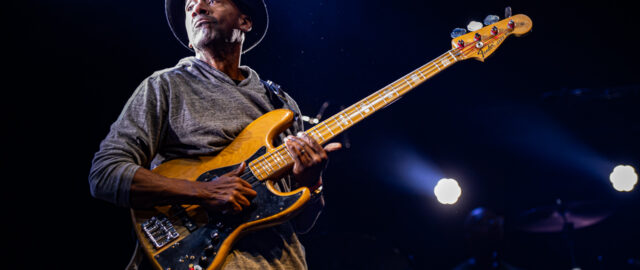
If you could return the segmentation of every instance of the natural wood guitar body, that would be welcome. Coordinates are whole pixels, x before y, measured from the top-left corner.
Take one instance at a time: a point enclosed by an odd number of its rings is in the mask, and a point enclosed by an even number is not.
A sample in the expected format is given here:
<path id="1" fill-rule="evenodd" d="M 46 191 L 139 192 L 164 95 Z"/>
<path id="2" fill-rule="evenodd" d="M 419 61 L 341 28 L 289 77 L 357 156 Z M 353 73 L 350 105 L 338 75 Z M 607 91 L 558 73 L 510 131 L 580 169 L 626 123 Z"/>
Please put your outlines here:
<path id="1" fill-rule="evenodd" d="M 206 269 L 220 269 L 234 242 L 245 233 L 255 230 L 276 225 L 286 221 L 299 212 L 311 196 L 309 189 L 305 187 L 286 193 L 277 191 L 270 180 L 262 181 L 251 175 L 242 178 L 252 177 L 256 183 L 253 188 L 259 194 L 252 202 L 252 207 L 243 211 L 241 214 L 216 217 L 208 216 L 205 210 L 197 205 L 169 206 L 162 206 L 146 210 L 132 209 L 131 212 L 137 236 L 143 249 L 157 269 L 188 269 L 197 265 Z M 279 134 L 291 126 L 294 112 L 282 109 L 270 112 L 257 119 L 245 128 L 232 143 L 217 155 L 187 159 L 177 159 L 166 162 L 157 167 L 152 171 L 167 177 L 196 181 L 205 176 L 211 178 L 234 169 L 245 160 L 248 164 L 254 158 L 274 150 L 273 139 Z M 143 228 L 144 223 L 160 215 L 165 215 L 179 236 L 160 247 L 156 247 Z M 190 232 L 183 222 L 185 214 L 197 229 Z M 288 166 L 277 171 L 268 179 L 276 179 L 292 167 Z M 248 165 L 245 173 L 251 172 Z M 224 223 L 221 229 L 219 225 L 220 221 Z M 208 249 L 209 245 L 213 246 L 214 250 Z"/>

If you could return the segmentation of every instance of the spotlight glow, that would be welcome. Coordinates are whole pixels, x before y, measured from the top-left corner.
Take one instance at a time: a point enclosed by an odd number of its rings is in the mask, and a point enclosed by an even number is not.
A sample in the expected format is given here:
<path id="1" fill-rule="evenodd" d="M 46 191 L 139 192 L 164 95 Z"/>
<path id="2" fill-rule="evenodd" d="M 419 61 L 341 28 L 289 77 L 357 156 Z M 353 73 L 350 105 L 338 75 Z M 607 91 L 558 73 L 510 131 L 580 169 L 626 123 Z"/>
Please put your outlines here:
<path id="1" fill-rule="evenodd" d="M 456 203 L 461 194 L 461 189 L 456 180 L 447 178 L 442 178 L 444 179 L 439 180 L 434 188 L 434 192 L 436 196 L 438 201 L 443 204 L 452 204 Z"/>
<path id="2" fill-rule="evenodd" d="M 619 165 L 615 167 L 610 175 L 610 180 L 613 185 L 614 189 L 618 191 L 623 191 L 628 192 L 632 190 L 637 182 L 638 178 L 637 174 L 632 166 L 624 165 Z"/>

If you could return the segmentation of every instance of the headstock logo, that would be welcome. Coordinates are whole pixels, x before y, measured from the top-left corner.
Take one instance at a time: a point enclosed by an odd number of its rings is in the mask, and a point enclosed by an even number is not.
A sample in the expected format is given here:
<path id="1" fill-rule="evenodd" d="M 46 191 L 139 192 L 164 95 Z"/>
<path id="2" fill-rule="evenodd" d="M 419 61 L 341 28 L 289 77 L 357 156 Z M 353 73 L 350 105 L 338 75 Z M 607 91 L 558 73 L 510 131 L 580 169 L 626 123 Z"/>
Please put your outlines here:
<path id="1" fill-rule="evenodd" d="M 491 42 L 486 46 L 482 49 L 480 49 L 478 50 L 477 55 L 482 55 L 483 60 L 485 57 L 485 53 L 491 52 L 493 50 L 499 45 L 503 42 L 506 37 L 506 35 L 502 35 L 501 37 L 494 42 Z"/>

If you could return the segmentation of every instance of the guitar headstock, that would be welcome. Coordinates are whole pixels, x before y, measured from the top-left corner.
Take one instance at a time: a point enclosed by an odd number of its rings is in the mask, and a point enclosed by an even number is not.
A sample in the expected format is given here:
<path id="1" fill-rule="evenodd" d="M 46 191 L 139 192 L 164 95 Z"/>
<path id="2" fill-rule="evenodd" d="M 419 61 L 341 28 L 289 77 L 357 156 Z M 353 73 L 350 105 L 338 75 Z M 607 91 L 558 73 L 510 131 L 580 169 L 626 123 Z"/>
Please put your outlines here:
<path id="1" fill-rule="evenodd" d="M 476 31 L 471 32 L 455 38 L 451 41 L 453 50 L 458 52 L 457 56 L 461 60 L 465 60 L 469 58 L 473 58 L 482 61 L 496 50 L 508 36 L 513 35 L 520 36 L 530 31 L 532 27 L 532 22 L 530 18 L 523 14 L 518 14 L 484 27 Z"/>

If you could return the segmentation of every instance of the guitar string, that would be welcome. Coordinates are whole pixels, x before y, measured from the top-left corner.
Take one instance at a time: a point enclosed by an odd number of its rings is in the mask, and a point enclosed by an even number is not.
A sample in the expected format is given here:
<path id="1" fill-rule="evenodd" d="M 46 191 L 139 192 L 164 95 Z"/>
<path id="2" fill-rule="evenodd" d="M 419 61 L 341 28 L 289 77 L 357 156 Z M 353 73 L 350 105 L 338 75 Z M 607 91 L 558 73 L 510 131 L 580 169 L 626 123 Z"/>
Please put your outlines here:
<path id="1" fill-rule="evenodd" d="M 410 73 L 415 76 L 417 72 L 424 78 L 424 82 L 442 70 L 438 67 L 436 63 L 445 59 L 448 61 L 454 60 L 459 62 L 460 60 L 448 54 L 456 49 L 452 49 L 433 60 Z M 380 98 L 380 91 L 388 88 L 388 86 L 382 89 L 377 91 L 337 114 L 324 121 L 325 125 L 335 125 L 339 121 L 335 119 L 337 115 L 342 115 L 350 111 L 357 110 L 355 107 L 364 102 L 370 103 L 370 100 L 374 97 Z M 285 162 L 288 155 L 288 151 L 286 148 L 278 146 L 276 150 L 258 158 L 252 162 L 258 163 L 265 162 L 272 164 L 268 159 L 272 159 L 275 154 L 281 155 L 281 150 L 285 150 L 287 154 L 285 156 Z M 417 87 L 406 83 L 402 83 L 403 78 L 405 80 L 410 76 L 404 76 L 389 85 L 393 87 L 394 84 L 401 84 L 402 87 L 398 90 L 403 91 Z M 320 124 L 318 124 L 304 132 L 313 137 L 312 131 L 318 132 Z M 470 44 L 460 52 L 455 52 L 459 56 L 467 51 L 472 49 L 471 44 Z M 245 177 L 252 173 L 250 171 L 240 177 Z M 354 125 L 352 118 L 348 118 L 352 120 L 350 125 Z M 362 118 L 356 121 L 363 120 L 366 116 Z M 370 107 L 373 107 L 376 111 L 375 105 Z M 439 71 L 434 73 L 435 70 Z M 329 126 L 327 129 L 331 129 Z M 278 166 L 276 161 L 276 166 Z"/>
<path id="2" fill-rule="evenodd" d="M 471 46 L 478 42 L 474 41 L 458 52 L 455 52 L 455 56 L 453 55 L 454 52 L 457 48 L 449 50 L 433 60 L 411 72 L 410 74 L 415 75 L 416 70 L 422 75 L 424 79 L 421 83 L 425 82 L 433 76 L 443 70 L 436 65 L 437 60 L 444 57 L 450 62 L 452 57 L 455 62 L 461 61 L 454 57 L 457 56 L 464 55 L 475 48 L 475 46 Z M 267 159 L 272 158 L 273 155 L 277 153 L 282 157 L 281 151 L 284 151 L 286 154 L 283 159 L 287 162 L 289 162 L 286 157 L 291 155 L 283 144 L 275 148 L 276 150 L 257 158 L 253 161 L 246 164 L 247 167 L 243 170 L 243 174 L 239 176 L 241 178 L 251 184 L 252 187 L 256 187 L 257 185 L 262 183 L 251 170 L 251 165 L 249 164 L 253 162 L 257 163 L 266 161 L 270 163 Z M 339 120 L 333 118 L 338 115 L 341 115 L 355 109 L 356 106 L 364 101 L 369 103 L 369 99 L 377 94 L 379 97 L 379 92 L 389 87 L 390 85 L 392 89 L 394 84 L 400 84 L 401 81 L 407 79 L 407 75 L 406 75 L 359 101 L 324 121 L 323 121 L 329 130 L 331 129 L 329 126 L 331 121 L 337 122 Z M 315 131 L 320 134 L 320 124 L 318 124 L 304 132 L 312 136 L 311 132 Z M 402 88 L 398 90 L 403 91 L 407 89 L 411 90 L 416 87 L 411 85 L 407 83 L 408 84 L 402 84 Z M 179 211 L 168 218 L 175 219 L 179 214 L 183 213 L 187 210 L 181 207 Z M 489 39 L 496 39 L 501 35 L 507 34 L 504 32 Z M 360 120 L 355 121 L 362 121 L 367 116 L 363 116 Z M 351 126 L 356 125 L 351 120 Z M 373 106 L 372 106 L 375 110 L 379 110 Z M 421 70 L 426 67 L 425 71 Z M 445 67 L 449 67 L 448 63 Z M 426 73 L 426 76 L 422 73 Z M 383 107 L 387 105 L 386 103 Z"/>
<path id="3" fill-rule="evenodd" d="M 461 61 L 452 54 L 455 52 L 456 56 L 466 55 L 469 51 L 476 49 L 475 45 L 478 41 L 475 40 L 456 53 L 457 48 L 449 50 L 433 60 L 409 73 L 413 76 L 418 72 L 424 79 L 421 84 L 443 70 L 437 65 L 438 60 L 442 61 L 445 59 L 449 61 L 454 60 L 456 61 L 454 62 Z M 410 76 L 406 75 L 393 82 L 389 85 L 379 90 L 359 101 L 323 122 L 327 130 L 332 131 L 331 127 L 328 125 L 336 125 L 338 121 L 335 116 L 351 111 L 356 110 L 356 106 L 364 102 L 370 103 L 370 99 L 377 96 L 379 100 L 381 90 L 388 89 L 390 85 L 392 89 L 394 85 L 398 83 L 400 92 L 407 90 L 411 90 L 417 86 L 413 86 L 407 81 Z M 276 153 L 282 156 L 280 152 L 284 150 L 287 155 L 283 155 L 286 162 L 290 162 L 286 157 L 291 155 L 283 145 L 276 147 L 276 150 L 260 157 L 247 164 L 247 168 L 242 175 L 238 176 L 243 179 L 250 176 L 254 176 L 253 179 L 249 179 L 249 183 L 253 186 L 261 181 L 257 178 L 251 170 L 251 163 L 255 164 L 267 162 L 270 166 L 272 163 L 268 160 L 273 158 Z M 304 132 L 312 136 L 311 132 L 315 131 L 320 134 L 321 130 L 319 124 Z M 492 36 L 490 39 L 495 39 L 502 35 L 507 34 L 503 32 L 499 35 Z M 367 117 L 363 116 L 362 118 L 355 121 L 360 121 Z M 374 108 L 374 112 L 378 109 L 373 106 L 369 106 Z M 263 166 L 266 175 L 266 167 Z M 406 83 L 401 83 L 404 79 Z M 445 67 L 449 67 L 448 63 Z M 423 68 L 427 70 L 422 71 Z M 354 125 L 353 121 L 351 125 Z"/>
<path id="4" fill-rule="evenodd" d="M 251 170 L 251 164 L 252 162 L 256 167 L 258 163 L 265 162 L 269 162 L 268 159 L 272 159 L 277 152 L 287 163 L 291 161 L 287 157 L 292 158 L 288 150 L 283 144 L 276 147 L 275 150 L 252 161 L 247 163 L 245 168 L 239 177 L 246 181 L 254 188 L 262 183 Z M 408 74 L 414 74 L 417 72 L 423 73 L 424 82 L 440 71 L 435 64 L 439 59 L 446 59 L 450 62 L 452 58 L 456 61 L 460 61 L 448 53 L 455 51 L 452 49 L 435 58 L 435 59 L 431 61 L 411 72 Z M 390 87 L 393 88 L 393 84 L 402 84 L 397 90 L 401 92 L 416 87 L 406 83 L 401 82 L 410 76 L 406 75 L 359 101 L 335 115 L 341 115 L 341 114 L 356 110 L 356 106 L 364 101 L 368 102 L 372 97 L 379 96 L 381 91 Z M 322 122 L 326 124 L 328 129 L 331 129 L 331 121 L 337 121 L 333 116 Z M 323 132 L 319 129 L 313 129 L 320 126 L 319 124 L 304 132 L 311 135 L 311 131 Z M 177 216 L 184 212 L 184 208 L 168 218 L 173 219 L 177 219 Z M 352 120 L 350 125 L 355 125 L 354 121 Z M 355 121 L 360 121 L 367 117 L 363 116 L 360 120 Z M 466 48 L 459 53 L 463 53 Z M 285 152 L 284 156 L 281 152 Z M 427 70 L 422 71 L 423 68 Z M 207 182 L 212 180 L 208 179 Z"/>
<path id="5" fill-rule="evenodd" d="M 456 62 L 461 60 L 450 54 L 457 49 L 453 49 L 446 52 L 440 56 L 428 63 L 410 73 L 414 76 L 418 74 L 422 75 L 423 79 L 422 83 L 429 79 L 442 70 L 437 64 L 438 61 L 442 61 L 446 59 L 448 61 L 455 60 Z M 388 89 L 388 86 L 376 92 L 351 106 L 323 122 L 327 130 L 332 131 L 331 126 L 335 127 L 340 126 L 344 131 L 344 127 L 338 123 L 337 115 L 342 115 L 351 111 L 356 110 L 357 105 L 364 103 L 371 103 L 371 98 L 376 98 L 374 103 L 370 107 L 374 107 L 374 112 L 379 109 L 374 106 L 379 102 L 380 94 L 379 92 L 384 89 Z M 260 157 L 253 161 L 254 166 L 266 162 L 268 166 L 272 164 L 279 169 L 281 168 L 277 162 L 273 163 L 269 160 L 273 160 L 273 156 L 276 154 L 282 156 L 280 152 L 283 150 L 288 154 L 285 156 L 285 161 L 289 162 L 286 158 L 289 154 L 287 149 L 279 146 L 276 150 Z M 418 86 L 409 83 L 407 78 L 411 76 L 406 75 L 390 84 L 391 88 L 398 83 L 400 91 L 410 90 Z M 476 46 L 471 46 L 477 41 L 474 41 L 466 46 L 462 51 L 455 52 L 457 56 L 464 55 Z M 321 123 L 304 132 L 312 136 L 313 136 L 312 132 L 315 131 L 322 136 L 320 127 Z M 242 175 L 243 178 L 253 173 L 249 170 L 246 174 Z M 355 124 L 352 118 L 350 116 L 351 126 Z M 367 116 L 364 116 L 357 121 L 363 120 Z M 404 79 L 407 83 L 401 83 Z M 263 165 L 263 170 L 267 169 Z M 445 67 L 450 66 L 447 63 Z M 256 181 L 260 181 L 258 178 Z M 498 37 L 499 35 L 493 36 Z"/>

